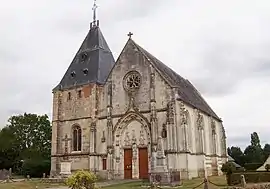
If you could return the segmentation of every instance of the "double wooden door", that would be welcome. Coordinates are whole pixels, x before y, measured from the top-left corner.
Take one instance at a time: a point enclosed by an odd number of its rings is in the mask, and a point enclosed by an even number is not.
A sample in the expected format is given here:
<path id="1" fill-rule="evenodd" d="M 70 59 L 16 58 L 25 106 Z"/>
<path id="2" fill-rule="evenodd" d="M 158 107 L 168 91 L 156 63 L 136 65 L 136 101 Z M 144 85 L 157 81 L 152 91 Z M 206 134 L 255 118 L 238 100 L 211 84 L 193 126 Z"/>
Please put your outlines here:
<path id="1" fill-rule="evenodd" d="M 147 148 L 139 148 L 139 178 L 142 179 L 147 179 L 148 177 L 148 152 Z M 124 152 L 124 178 L 127 179 L 132 179 L 132 149 L 125 149 Z"/>

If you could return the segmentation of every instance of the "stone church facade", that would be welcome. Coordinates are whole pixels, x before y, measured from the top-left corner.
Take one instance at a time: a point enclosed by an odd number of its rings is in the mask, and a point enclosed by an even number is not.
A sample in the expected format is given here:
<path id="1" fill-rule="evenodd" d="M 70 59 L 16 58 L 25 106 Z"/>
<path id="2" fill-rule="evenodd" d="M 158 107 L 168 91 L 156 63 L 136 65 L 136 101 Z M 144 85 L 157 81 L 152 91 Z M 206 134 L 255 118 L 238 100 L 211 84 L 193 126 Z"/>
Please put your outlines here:
<path id="1" fill-rule="evenodd" d="M 69 168 L 71 172 L 82 169 L 93 171 L 102 176 L 111 179 L 125 179 L 148 178 L 150 173 L 177 171 L 182 179 L 187 179 L 221 174 L 221 166 L 227 160 L 225 131 L 221 120 L 214 112 L 191 83 L 180 76 L 136 43 L 130 36 L 116 62 L 102 34 L 98 22 L 94 22 L 80 48 L 61 81 L 53 91 L 52 151 L 51 162 L 51 176 L 61 175 L 62 169 L 65 162 L 69 163 Z"/>

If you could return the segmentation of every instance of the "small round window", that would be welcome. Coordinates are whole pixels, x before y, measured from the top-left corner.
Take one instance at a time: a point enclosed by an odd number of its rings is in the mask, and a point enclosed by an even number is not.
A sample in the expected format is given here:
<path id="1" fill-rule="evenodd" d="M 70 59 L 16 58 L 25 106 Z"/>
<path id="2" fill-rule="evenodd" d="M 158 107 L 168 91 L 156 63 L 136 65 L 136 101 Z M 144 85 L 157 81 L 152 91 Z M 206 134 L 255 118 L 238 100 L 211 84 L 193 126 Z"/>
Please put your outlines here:
<path id="1" fill-rule="evenodd" d="M 124 81 L 124 88 L 129 91 L 134 91 L 138 89 L 139 89 L 139 88 L 141 84 L 141 76 L 137 71 L 134 71 L 127 73 L 124 78 L 123 83 Z"/>

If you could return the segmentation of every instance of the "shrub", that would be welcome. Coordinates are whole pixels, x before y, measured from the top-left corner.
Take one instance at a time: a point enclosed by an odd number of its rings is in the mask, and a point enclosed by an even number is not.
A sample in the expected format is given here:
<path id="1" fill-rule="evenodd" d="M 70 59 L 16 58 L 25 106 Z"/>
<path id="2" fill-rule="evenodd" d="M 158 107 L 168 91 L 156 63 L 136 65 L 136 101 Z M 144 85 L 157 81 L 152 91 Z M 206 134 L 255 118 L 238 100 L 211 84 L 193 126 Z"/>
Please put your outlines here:
<path id="1" fill-rule="evenodd" d="M 246 163 L 244 166 L 246 170 L 250 171 L 254 171 L 257 170 L 261 165 L 262 167 L 262 163 Z"/>
<path id="2" fill-rule="evenodd" d="M 96 185 L 95 185 L 97 180 L 97 176 L 93 173 L 88 171 L 85 171 L 81 170 L 76 172 L 67 179 L 66 184 L 66 185 L 72 189 L 96 189 Z"/>
<path id="3" fill-rule="evenodd" d="M 235 165 L 231 162 L 226 162 L 228 163 L 223 164 L 221 169 L 223 173 L 226 173 L 227 183 L 229 185 L 231 185 L 231 178 L 232 172 L 233 174 L 236 170 L 236 169 Z"/>
<path id="4" fill-rule="evenodd" d="M 223 164 L 221 170 L 223 173 L 226 173 L 226 175 L 231 174 L 236 171 L 236 168 L 234 164 L 230 162 L 226 162 L 228 163 Z"/>
<path id="5" fill-rule="evenodd" d="M 38 178 L 37 177 L 41 178 L 44 172 L 47 176 L 50 172 L 50 160 L 36 159 L 28 159 L 23 162 L 21 170 L 21 174 L 25 176 L 27 175 L 31 175 L 29 176 Z"/>
<path id="6" fill-rule="evenodd" d="M 240 184 L 241 180 L 241 175 L 244 175 L 245 177 L 246 182 L 249 183 L 257 183 L 266 182 L 270 182 L 270 172 L 245 172 L 243 173 L 233 173 L 231 176 L 231 183 L 235 185 L 236 184 Z"/>
<path id="7" fill-rule="evenodd" d="M 270 168 L 270 164 L 266 164 L 265 167 L 266 171 L 269 172 Z"/>

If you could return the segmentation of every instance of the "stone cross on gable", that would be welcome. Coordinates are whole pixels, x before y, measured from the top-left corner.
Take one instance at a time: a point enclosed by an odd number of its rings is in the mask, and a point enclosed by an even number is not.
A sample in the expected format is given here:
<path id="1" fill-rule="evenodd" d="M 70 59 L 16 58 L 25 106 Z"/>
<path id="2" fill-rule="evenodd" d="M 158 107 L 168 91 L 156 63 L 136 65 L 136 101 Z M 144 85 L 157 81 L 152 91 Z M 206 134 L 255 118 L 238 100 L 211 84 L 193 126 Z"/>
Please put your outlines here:
<path id="1" fill-rule="evenodd" d="M 128 33 L 129 38 L 132 38 L 130 37 L 134 34 L 131 32 Z"/>
<path id="2" fill-rule="evenodd" d="M 68 142 L 72 139 L 67 137 L 69 136 L 66 134 L 64 139 L 61 140 L 65 142 L 65 149 L 64 153 L 67 154 L 68 154 Z"/>

